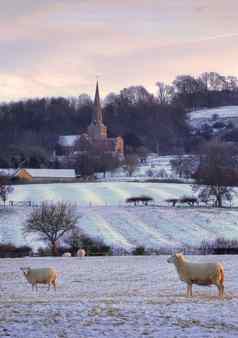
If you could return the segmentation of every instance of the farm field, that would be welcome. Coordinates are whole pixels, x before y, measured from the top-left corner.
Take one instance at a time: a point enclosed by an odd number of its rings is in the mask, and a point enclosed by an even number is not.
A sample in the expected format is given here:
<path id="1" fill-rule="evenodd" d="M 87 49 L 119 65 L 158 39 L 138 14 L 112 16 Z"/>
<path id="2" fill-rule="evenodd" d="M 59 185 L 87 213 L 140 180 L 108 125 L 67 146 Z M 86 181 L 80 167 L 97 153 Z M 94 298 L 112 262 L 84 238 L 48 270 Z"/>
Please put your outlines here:
<path id="1" fill-rule="evenodd" d="M 189 114 L 189 121 L 191 126 L 195 128 L 200 128 L 202 124 L 206 123 L 209 125 L 215 122 L 213 120 L 226 122 L 231 121 L 232 121 L 234 125 L 237 125 L 238 119 L 238 106 L 224 106 L 222 107 L 214 108 L 197 110 L 190 113 Z M 215 115 L 215 120 L 214 118 Z"/>
<path id="2" fill-rule="evenodd" d="M 85 233 L 92 237 L 101 239 L 107 244 L 115 248 L 121 248 L 129 251 L 138 246 L 154 249 L 180 247 L 186 245 L 198 246 L 202 240 L 209 240 L 224 237 L 230 239 L 238 239 L 238 210 L 233 208 L 224 209 L 180 207 L 173 208 L 168 206 L 165 200 L 172 197 L 180 197 L 187 194 L 192 194 L 191 185 L 181 184 L 149 183 L 121 183 L 107 182 L 105 183 L 58 184 L 33 185 L 17 186 L 12 196 L 15 202 L 26 201 L 30 200 L 34 203 L 38 204 L 45 200 L 56 202 L 61 200 L 68 201 L 75 204 L 77 212 L 80 217 L 78 225 Z M 35 248 L 43 245 L 36 238 L 24 237 L 22 233 L 22 226 L 33 208 L 16 206 L 2 209 L 0 215 L 0 242 L 11 242 L 17 245 L 27 244 Z M 153 196 L 155 205 L 147 206 L 126 206 L 125 198 L 142 194 Z M 233 205 L 238 205 L 236 198 Z M 160 207 L 155 206 L 160 203 Z"/>
<path id="3" fill-rule="evenodd" d="M 98 183 L 74 183 L 42 184 L 16 185 L 13 194 L 9 196 L 9 199 L 13 199 L 15 201 L 31 201 L 34 203 L 38 203 L 44 201 L 51 201 L 55 202 L 63 200 L 68 202 L 75 203 L 79 206 L 93 206 L 118 205 L 125 204 L 126 198 L 137 195 L 148 195 L 154 198 L 155 203 L 164 202 L 165 199 L 173 197 L 180 197 L 187 194 L 192 194 L 192 190 L 189 184 L 152 183 L 118 182 L 100 182 Z"/>
<path id="4" fill-rule="evenodd" d="M 167 256 L 145 256 L 139 257 L 124 256 L 120 257 L 51 258 L 0 259 L 0 337 L 30 338 L 61 337 L 73 338 L 80 337 L 126 337 L 130 338 L 143 337 L 238 337 L 238 289 L 237 278 L 238 262 L 236 256 L 191 256 L 192 261 L 222 261 L 225 266 L 225 300 L 219 300 L 216 287 L 200 287 L 194 286 L 194 297 L 190 299 L 185 297 L 186 286 L 178 278 L 173 265 L 167 263 Z M 52 290 L 48 291 L 46 286 L 40 286 L 38 292 L 33 292 L 19 269 L 22 265 L 36 267 L 53 266 L 60 272 L 59 285 L 57 291 Z"/>

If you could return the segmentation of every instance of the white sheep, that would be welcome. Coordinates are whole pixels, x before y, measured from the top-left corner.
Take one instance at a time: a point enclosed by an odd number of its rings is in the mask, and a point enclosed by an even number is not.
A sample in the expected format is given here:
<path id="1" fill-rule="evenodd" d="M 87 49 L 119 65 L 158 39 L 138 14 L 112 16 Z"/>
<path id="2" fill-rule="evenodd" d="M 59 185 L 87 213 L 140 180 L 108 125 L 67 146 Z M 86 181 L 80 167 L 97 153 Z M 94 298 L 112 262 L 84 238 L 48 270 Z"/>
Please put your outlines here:
<path id="1" fill-rule="evenodd" d="M 205 286 L 209 286 L 213 284 L 217 286 L 219 292 L 219 296 L 222 297 L 224 296 L 224 266 L 220 263 L 194 263 L 190 262 L 184 257 L 182 253 L 177 253 L 168 258 L 167 263 L 173 263 L 175 266 L 181 281 L 187 283 L 187 297 L 192 296 L 192 285 L 195 284 Z"/>
<path id="2" fill-rule="evenodd" d="M 66 252 L 61 256 L 64 257 L 71 257 L 72 256 L 70 252 Z"/>
<path id="3" fill-rule="evenodd" d="M 77 256 L 79 257 L 83 257 L 86 256 L 86 251 L 83 249 L 79 249 L 77 252 Z"/>
<path id="4" fill-rule="evenodd" d="M 35 286 L 37 292 L 37 289 L 38 291 L 37 284 L 48 284 L 48 291 L 50 288 L 51 284 L 53 285 L 55 290 L 56 290 L 56 281 L 59 275 L 59 273 L 53 268 L 37 268 L 33 269 L 29 267 L 22 267 L 24 268 L 20 268 L 28 282 L 32 285 L 32 289 L 33 291 Z"/>

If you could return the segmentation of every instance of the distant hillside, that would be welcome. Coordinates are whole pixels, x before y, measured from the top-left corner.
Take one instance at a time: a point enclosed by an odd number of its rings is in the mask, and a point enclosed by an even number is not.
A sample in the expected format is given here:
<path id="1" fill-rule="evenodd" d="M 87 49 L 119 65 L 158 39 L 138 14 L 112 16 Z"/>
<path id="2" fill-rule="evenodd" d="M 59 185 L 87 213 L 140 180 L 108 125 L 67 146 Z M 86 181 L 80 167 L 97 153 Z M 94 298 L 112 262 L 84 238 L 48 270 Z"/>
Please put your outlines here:
<path id="1" fill-rule="evenodd" d="M 196 110 L 188 114 L 188 122 L 191 128 L 191 134 L 194 136 L 198 136 L 202 139 L 195 139 L 195 143 L 199 144 L 202 140 L 206 141 L 211 139 L 215 136 L 219 136 L 223 141 L 230 142 L 238 143 L 238 106 L 225 106 L 221 107 L 206 109 Z"/>
<path id="2" fill-rule="evenodd" d="M 167 206 L 165 199 L 175 197 L 180 197 L 186 194 L 192 194 L 191 185 L 179 184 L 125 183 L 109 183 L 83 184 L 57 184 L 17 186 L 12 197 L 15 201 L 31 200 L 37 203 L 43 200 L 49 200 L 53 201 L 62 200 L 76 203 L 79 216 L 79 227 L 90 236 L 100 238 L 108 244 L 120 248 L 130 250 L 137 246 L 142 245 L 149 248 L 165 248 L 186 245 L 199 245 L 203 239 L 214 239 L 218 237 L 222 237 L 238 239 L 238 224 L 237 211 L 233 209 L 224 209 L 220 210 L 204 208 L 175 208 Z M 21 228 L 32 208 L 20 206 L 3 210 L 0 216 L 0 242 L 12 242 L 18 245 L 25 243 L 37 248 L 41 243 L 31 238 L 24 238 Z M 124 200 L 128 197 L 135 196 L 145 194 L 154 198 L 155 202 L 165 205 L 161 207 L 153 206 L 127 206 Z M 238 203 L 236 198 L 234 205 Z"/>
<path id="3" fill-rule="evenodd" d="M 238 126 L 238 106 L 226 106 L 222 107 L 197 110 L 190 113 L 189 114 L 189 121 L 191 126 L 195 128 L 197 128 L 201 127 L 201 125 L 206 123 L 210 125 L 214 124 L 215 122 L 220 121 L 228 122 L 230 121 L 237 124 Z"/>

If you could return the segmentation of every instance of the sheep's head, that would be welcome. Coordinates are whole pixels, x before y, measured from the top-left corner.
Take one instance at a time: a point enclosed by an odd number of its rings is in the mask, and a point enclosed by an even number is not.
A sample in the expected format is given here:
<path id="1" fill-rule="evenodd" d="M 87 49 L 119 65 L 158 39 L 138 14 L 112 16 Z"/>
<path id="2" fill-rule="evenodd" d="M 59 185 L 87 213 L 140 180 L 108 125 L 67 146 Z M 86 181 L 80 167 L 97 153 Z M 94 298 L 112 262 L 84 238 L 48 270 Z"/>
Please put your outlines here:
<path id="1" fill-rule="evenodd" d="M 184 257 L 182 253 L 177 253 L 171 256 L 166 260 L 168 261 L 166 262 L 175 264 L 180 260 L 184 258 Z"/>
<path id="2" fill-rule="evenodd" d="M 30 270 L 30 267 L 21 267 L 20 269 L 23 273 L 26 277 L 27 276 Z"/>

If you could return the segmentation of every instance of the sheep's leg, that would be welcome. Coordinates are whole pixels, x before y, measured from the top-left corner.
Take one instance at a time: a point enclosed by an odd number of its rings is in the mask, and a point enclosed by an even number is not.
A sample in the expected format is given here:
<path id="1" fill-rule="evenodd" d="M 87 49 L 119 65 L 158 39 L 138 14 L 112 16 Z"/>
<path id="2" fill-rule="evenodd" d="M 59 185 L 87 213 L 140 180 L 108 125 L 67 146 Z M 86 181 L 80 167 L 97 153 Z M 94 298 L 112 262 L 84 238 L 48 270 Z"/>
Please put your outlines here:
<path id="1" fill-rule="evenodd" d="M 222 297 L 224 297 L 224 285 L 222 283 L 221 287 L 222 289 Z"/>
<path id="2" fill-rule="evenodd" d="M 224 285 L 220 284 L 216 284 L 217 287 L 219 292 L 219 296 L 220 298 L 224 297 Z"/>
<path id="3" fill-rule="evenodd" d="M 32 283 L 32 290 L 33 292 L 35 288 L 36 291 L 38 291 L 37 287 L 37 283 Z"/>
<path id="4" fill-rule="evenodd" d="M 52 282 L 53 287 L 54 285 L 54 289 L 56 292 L 56 281 L 54 279 Z"/>
<path id="5" fill-rule="evenodd" d="M 192 297 L 192 284 L 187 284 L 187 297 Z"/>
<path id="6" fill-rule="evenodd" d="M 190 295 L 192 298 L 192 283 L 190 286 Z"/>
<path id="7" fill-rule="evenodd" d="M 189 297 L 190 295 L 190 284 L 187 284 L 187 292 L 186 296 Z"/>
<path id="8" fill-rule="evenodd" d="M 221 289 L 221 285 L 218 283 L 214 284 L 217 286 L 218 292 L 218 297 L 221 297 L 222 290 Z"/>
<path id="9" fill-rule="evenodd" d="M 192 297 L 192 284 L 189 284 L 189 296 Z"/>

